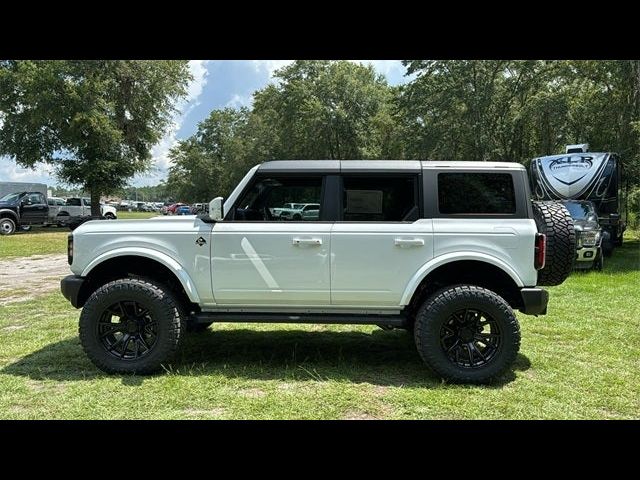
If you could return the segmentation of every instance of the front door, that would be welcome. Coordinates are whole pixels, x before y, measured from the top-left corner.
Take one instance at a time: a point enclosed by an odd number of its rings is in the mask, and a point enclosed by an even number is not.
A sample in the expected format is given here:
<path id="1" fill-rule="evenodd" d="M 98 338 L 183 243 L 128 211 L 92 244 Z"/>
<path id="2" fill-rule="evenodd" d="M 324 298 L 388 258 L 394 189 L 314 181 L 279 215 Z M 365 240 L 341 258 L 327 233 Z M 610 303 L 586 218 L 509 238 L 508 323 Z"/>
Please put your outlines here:
<path id="1" fill-rule="evenodd" d="M 212 250 L 211 254 L 213 291 L 216 303 L 220 305 L 242 304 L 246 306 L 257 305 L 261 306 L 304 305 L 314 306 L 330 304 L 330 234 L 332 223 L 321 221 L 322 215 L 294 220 L 277 214 L 288 203 L 321 203 L 323 176 L 301 177 L 271 175 L 257 177 L 226 216 L 224 221 L 216 223 L 212 232 Z"/>
<path id="2" fill-rule="evenodd" d="M 46 222 L 48 213 L 48 207 L 44 195 L 40 193 L 35 192 L 27 194 L 22 200 L 21 211 L 21 223 L 30 225 L 35 224 L 41 224 Z"/>

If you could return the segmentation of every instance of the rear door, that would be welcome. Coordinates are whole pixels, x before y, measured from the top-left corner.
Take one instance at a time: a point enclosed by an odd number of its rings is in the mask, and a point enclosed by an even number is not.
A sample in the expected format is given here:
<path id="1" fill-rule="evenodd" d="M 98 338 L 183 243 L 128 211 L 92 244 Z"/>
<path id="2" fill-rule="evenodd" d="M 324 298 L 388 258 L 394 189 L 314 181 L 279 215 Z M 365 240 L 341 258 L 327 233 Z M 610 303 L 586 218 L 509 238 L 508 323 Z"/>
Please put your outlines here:
<path id="1" fill-rule="evenodd" d="M 323 220 L 323 210 L 315 219 L 286 219 L 276 214 L 278 209 L 285 208 L 287 203 L 321 203 L 325 178 L 320 174 L 308 176 L 279 173 L 255 177 L 224 220 L 215 224 L 212 233 L 212 251 L 211 255 L 213 292 L 217 304 L 265 305 L 330 305 L 330 233 L 332 222 Z"/>
<path id="2" fill-rule="evenodd" d="M 420 267 L 433 256 L 432 220 L 422 219 L 419 161 L 418 165 L 413 172 L 392 172 L 376 174 L 362 174 L 347 171 L 342 174 L 340 221 L 335 223 L 331 233 L 332 258 L 331 267 L 331 300 L 333 305 L 356 306 L 398 306 L 407 284 Z"/>

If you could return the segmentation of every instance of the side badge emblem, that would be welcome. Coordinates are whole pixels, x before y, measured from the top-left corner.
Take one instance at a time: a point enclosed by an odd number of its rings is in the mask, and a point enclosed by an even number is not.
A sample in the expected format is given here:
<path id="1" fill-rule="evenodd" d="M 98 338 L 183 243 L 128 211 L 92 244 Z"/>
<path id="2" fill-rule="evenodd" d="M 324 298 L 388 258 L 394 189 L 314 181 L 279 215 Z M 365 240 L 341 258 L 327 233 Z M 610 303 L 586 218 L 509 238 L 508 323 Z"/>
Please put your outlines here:
<path id="1" fill-rule="evenodd" d="M 204 246 L 202 245 L 206 244 L 206 241 L 202 236 L 198 238 L 195 243 L 200 246 Z"/>

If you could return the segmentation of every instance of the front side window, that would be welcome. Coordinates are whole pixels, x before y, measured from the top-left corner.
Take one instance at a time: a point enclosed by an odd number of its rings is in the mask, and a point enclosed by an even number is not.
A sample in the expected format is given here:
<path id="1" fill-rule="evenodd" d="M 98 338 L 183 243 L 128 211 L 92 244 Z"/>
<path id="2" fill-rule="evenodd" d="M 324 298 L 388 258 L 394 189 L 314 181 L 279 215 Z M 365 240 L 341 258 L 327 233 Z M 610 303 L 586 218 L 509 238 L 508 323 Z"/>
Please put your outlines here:
<path id="1" fill-rule="evenodd" d="M 458 172 L 454 173 L 438 173 L 438 205 L 440 214 L 468 214 L 472 215 L 501 214 L 514 214 L 516 210 L 515 192 L 512 175 L 507 173 L 495 173 Z"/>
<path id="2" fill-rule="evenodd" d="M 43 204 L 44 200 L 41 194 L 37 193 L 32 193 L 28 195 L 27 194 L 26 201 L 27 203 L 34 204 Z"/>
<path id="3" fill-rule="evenodd" d="M 303 178 L 287 177 L 270 177 L 258 179 L 237 204 L 233 213 L 233 220 L 248 221 L 319 221 L 321 211 L 320 206 L 322 187 L 322 177 L 307 177 Z"/>
<path id="4" fill-rule="evenodd" d="M 416 176 L 403 176 L 355 177 L 344 176 L 343 180 L 342 221 L 382 222 L 416 221 L 419 217 Z"/>

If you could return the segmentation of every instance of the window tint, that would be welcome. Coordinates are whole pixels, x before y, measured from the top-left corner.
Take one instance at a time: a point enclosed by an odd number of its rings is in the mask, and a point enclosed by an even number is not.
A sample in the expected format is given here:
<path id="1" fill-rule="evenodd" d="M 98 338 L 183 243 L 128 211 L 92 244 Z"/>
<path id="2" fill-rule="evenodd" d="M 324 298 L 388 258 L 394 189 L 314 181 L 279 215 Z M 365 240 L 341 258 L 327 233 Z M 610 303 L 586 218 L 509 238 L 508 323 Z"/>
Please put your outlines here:
<path id="1" fill-rule="evenodd" d="M 66 205 L 69 206 L 81 206 L 80 199 L 81 198 L 68 198 L 66 202 Z"/>
<path id="2" fill-rule="evenodd" d="M 512 175 L 503 173 L 438 173 L 438 196 L 439 210 L 441 214 L 512 214 L 516 212 L 515 196 Z"/>
<path id="3" fill-rule="evenodd" d="M 233 220 L 263 221 L 320 221 L 320 205 L 322 185 L 322 177 L 311 178 L 271 177 L 257 180 L 240 201 L 234 210 Z M 306 209 L 310 204 L 315 204 L 316 209 Z"/>
<path id="4" fill-rule="evenodd" d="M 343 195 L 343 221 L 393 222 L 404 221 L 416 221 L 419 217 L 419 211 L 417 198 L 416 177 L 410 176 L 394 177 L 390 176 L 368 177 L 352 177 L 344 176 L 343 181 L 344 188 Z"/>
<path id="5" fill-rule="evenodd" d="M 42 204 L 44 203 L 44 199 L 41 194 L 37 193 L 32 193 L 28 195 L 27 194 L 26 200 L 28 203 L 35 204 Z"/>

